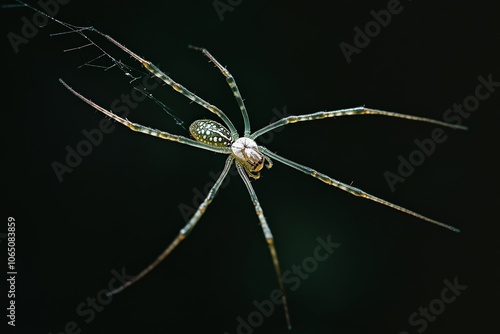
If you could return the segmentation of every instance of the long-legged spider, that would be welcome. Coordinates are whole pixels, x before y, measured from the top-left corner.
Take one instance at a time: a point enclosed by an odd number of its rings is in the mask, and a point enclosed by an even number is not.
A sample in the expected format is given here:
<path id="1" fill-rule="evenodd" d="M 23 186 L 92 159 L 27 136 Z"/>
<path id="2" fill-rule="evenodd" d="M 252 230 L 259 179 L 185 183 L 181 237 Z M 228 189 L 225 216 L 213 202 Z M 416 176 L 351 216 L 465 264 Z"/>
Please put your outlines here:
<path id="1" fill-rule="evenodd" d="M 447 123 L 432 119 L 362 107 L 349 108 L 339 110 L 318 112 L 304 115 L 286 117 L 270 124 L 255 132 L 251 132 L 250 122 L 246 108 L 233 76 L 204 48 L 189 46 L 193 49 L 200 51 L 217 67 L 224 76 L 239 106 L 244 122 L 244 132 L 241 138 L 233 124 L 223 111 L 193 93 L 175 81 L 149 61 L 139 56 L 109 36 L 92 27 L 78 27 L 53 18 L 18 0 L 22 4 L 50 18 L 82 36 L 112 59 L 117 61 L 85 35 L 83 31 L 91 31 L 103 37 L 140 63 L 149 73 L 158 78 L 178 92 L 211 112 L 221 119 L 225 126 L 215 121 L 207 119 L 198 120 L 192 123 L 189 130 L 193 139 L 144 126 L 130 121 L 117 115 L 93 102 L 76 91 L 60 79 L 61 83 L 71 92 L 85 102 L 108 117 L 120 123 L 134 131 L 210 151 L 228 155 L 222 172 L 194 214 L 172 242 L 154 261 L 133 279 L 108 294 L 116 294 L 139 280 L 147 274 L 169 255 L 186 237 L 194 228 L 212 201 L 234 162 L 237 170 L 247 189 L 254 207 L 269 248 L 280 288 L 287 324 L 291 328 L 288 305 L 273 237 L 256 194 L 249 179 L 259 179 L 261 170 L 265 167 L 271 168 L 273 159 L 337 188 L 359 197 L 365 198 L 400 211 L 455 232 L 460 232 L 457 228 L 440 222 L 367 193 L 362 190 L 332 178 L 311 168 L 287 159 L 256 143 L 258 137 L 276 128 L 293 123 L 336 117 L 355 115 L 380 115 L 430 123 L 455 129 L 466 129 L 466 127 Z"/>

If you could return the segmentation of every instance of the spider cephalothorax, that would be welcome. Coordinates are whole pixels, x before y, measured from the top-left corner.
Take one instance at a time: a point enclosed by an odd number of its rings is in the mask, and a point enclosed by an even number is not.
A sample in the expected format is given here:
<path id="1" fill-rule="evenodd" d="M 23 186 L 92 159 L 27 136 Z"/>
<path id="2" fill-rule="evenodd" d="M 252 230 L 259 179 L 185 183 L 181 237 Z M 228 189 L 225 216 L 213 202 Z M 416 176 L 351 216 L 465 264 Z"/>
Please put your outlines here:
<path id="1" fill-rule="evenodd" d="M 254 140 L 247 137 L 241 137 L 232 143 L 231 147 L 232 153 L 236 160 L 243 165 L 248 175 L 257 180 L 260 176 L 260 171 L 264 167 L 266 160 L 268 163 L 266 168 L 271 168 L 272 164 L 271 160 L 260 151 L 258 146 Z"/>

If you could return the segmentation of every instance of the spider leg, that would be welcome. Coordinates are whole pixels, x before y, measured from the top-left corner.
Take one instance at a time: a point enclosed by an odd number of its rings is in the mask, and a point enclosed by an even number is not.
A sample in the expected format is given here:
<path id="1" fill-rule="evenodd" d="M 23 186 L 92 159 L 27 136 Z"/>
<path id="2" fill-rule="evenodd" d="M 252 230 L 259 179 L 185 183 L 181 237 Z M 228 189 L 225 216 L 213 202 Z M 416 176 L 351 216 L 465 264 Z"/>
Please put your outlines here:
<path id="1" fill-rule="evenodd" d="M 213 185 L 204 201 L 202 202 L 193 216 L 188 222 L 180 231 L 178 235 L 168 247 L 147 267 L 138 275 L 118 288 L 108 292 L 108 295 L 112 295 L 120 292 L 145 276 L 152 270 L 170 254 L 188 235 L 194 228 L 212 201 L 221 185 L 228 173 L 233 162 L 234 158 L 230 155 L 226 160 L 224 168 L 214 185 Z"/>
<path id="2" fill-rule="evenodd" d="M 228 84 L 231 89 L 236 100 L 240 108 L 243 117 L 244 123 L 244 136 L 250 136 L 250 123 L 247 111 L 242 97 L 233 76 L 232 76 L 228 70 L 224 67 L 211 55 L 207 49 L 190 45 L 188 46 L 195 50 L 201 51 L 205 56 L 209 58 L 210 61 L 216 65 L 216 66 L 225 77 Z"/>
<path id="3" fill-rule="evenodd" d="M 81 48 L 91 45 L 96 47 L 112 60 L 115 64 L 119 62 L 115 59 L 96 43 L 83 33 L 83 31 L 91 31 L 103 37 L 126 53 L 133 58 L 142 64 L 144 68 L 170 86 L 176 91 L 182 94 L 188 98 L 221 118 L 229 129 L 232 137 L 236 140 L 239 136 L 235 127 L 228 117 L 217 107 L 211 104 L 199 97 L 183 86 L 176 82 L 163 72 L 156 66 L 150 62 L 139 56 L 118 42 L 110 36 L 101 32 L 93 27 L 81 27 L 73 25 L 57 19 L 23 2 L 18 0 L 21 5 L 25 6 L 71 30 L 71 32 L 77 33 L 87 40 L 90 44 L 80 47 Z"/>
<path id="4" fill-rule="evenodd" d="M 166 132 L 154 129 L 131 122 L 127 119 L 122 118 L 93 102 L 76 91 L 68 85 L 61 79 L 58 80 L 71 92 L 85 102 L 97 110 L 114 120 L 124 125 L 134 131 L 143 133 L 159 138 L 184 144 L 219 153 L 231 154 L 230 148 L 224 147 L 217 147 L 205 144 L 183 136 L 171 134 Z"/>
<path id="5" fill-rule="evenodd" d="M 353 195 L 367 199 L 400 211 L 431 223 L 448 229 L 455 232 L 460 232 L 459 229 L 427 217 L 392 203 L 369 194 L 358 188 L 349 185 L 334 179 L 309 167 L 299 164 L 274 153 L 264 147 L 259 146 L 259 150 L 264 154 L 270 156 L 274 159 L 282 163 L 309 175 L 325 183 L 341 189 Z"/>
<path id="6" fill-rule="evenodd" d="M 277 276 L 280 289 L 282 293 L 282 300 L 284 307 L 285 314 L 287 323 L 289 329 L 291 329 L 291 324 L 285 290 L 283 282 L 280 268 L 276 251 L 274 243 L 274 239 L 270 229 L 264 216 L 263 211 L 261 207 L 256 194 L 253 188 L 245 170 L 244 166 L 240 163 L 236 161 L 236 166 L 238 171 L 246 186 L 250 196 L 255 208 L 255 210 L 259 220 L 270 251 Z"/>
<path id="7" fill-rule="evenodd" d="M 150 73 L 157 77 L 170 86 L 176 91 L 187 97 L 187 98 L 203 107 L 216 115 L 223 120 L 223 121 L 229 129 L 234 140 L 238 138 L 237 130 L 229 118 L 225 114 L 224 112 L 217 107 L 209 103 L 172 79 L 151 62 L 144 59 L 133 52 L 123 45 L 118 42 L 110 36 L 103 33 L 92 27 L 92 30 L 102 36 L 142 64 Z"/>
<path id="8" fill-rule="evenodd" d="M 286 117 L 268 125 L 252 134 L 249 138 L 255 139 L 261 135 L 282 126 L 289 124 L 298 122 L 316 120 L 333 117 L 357 115 L 379 115 L 391 117 L 400 118 L 416 121 L 426 122 L 455 129 L 467 130 L 467 127 L 448 123 L 434 119 L 386 111 L 368 108 L 361 106 L 360 107 L 350 108 L 338 110 L 319 112 L 303 115 Z"/>

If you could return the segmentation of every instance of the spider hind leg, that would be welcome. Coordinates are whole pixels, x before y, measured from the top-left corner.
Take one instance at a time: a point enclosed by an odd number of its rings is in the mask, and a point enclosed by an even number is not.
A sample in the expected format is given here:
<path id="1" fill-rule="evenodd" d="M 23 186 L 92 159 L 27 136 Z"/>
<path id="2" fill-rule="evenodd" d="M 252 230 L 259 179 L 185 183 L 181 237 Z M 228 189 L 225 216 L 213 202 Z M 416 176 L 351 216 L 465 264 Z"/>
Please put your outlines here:
<path id="1" fill-rule="evenodd" d="M 244 182 L 249 194 L 253 204 L 266 240 L 272 259 L 278 281 L 279 287 L 282 293 L 281 297 L 287 323 L 289 329 L 291 329 L 291 322 L 289 313 L 287 300 L 280 267 L 276 250 L 274 243 L 274 238 L 270 229 L 268 225 L 261 206 L 256 194 L 247 175 L 248 173 L 244 164 L 237 161 L 236 166 L 241 178 Z"/>
<path id="2" fill-rule="evenodd" d="M 195 213 L 183 228 L 179 232 L 177 236 L 170 244 L 152 263 L 136 276 L 132 280 L 128 281 L 121 286 L 113 290 L 108 292 L 108 296 L 116 294 L 143 278 L 168 256 L 189 234 L 194 228 L 203 215 L 215 196 L 228 173 L 232 165 L 234 160 L 233 156 L 230 155 L 227 159 L 223 170 L 215 183 L 204 200 L 200 205 Z"/>
<path id="3" fill-rule="evenodd" d="M 372 195 L 360 189 L 334 179 L 309 167 L 300 164 L 285 158 L 272 152 L 264 147 L 258 147 L 264 154 L 269 155 L 274 159 L 280 162 L 317 179 L 325 183 L 325 184 L 333 186 L 353 195 L 359 197 L 364 198 L 369 200 L 416 217 L 420 219 L 445 228 L 455 232 L 460 232 L 460 229 L 450 225 L 437 221 L 395 204 Z"/>

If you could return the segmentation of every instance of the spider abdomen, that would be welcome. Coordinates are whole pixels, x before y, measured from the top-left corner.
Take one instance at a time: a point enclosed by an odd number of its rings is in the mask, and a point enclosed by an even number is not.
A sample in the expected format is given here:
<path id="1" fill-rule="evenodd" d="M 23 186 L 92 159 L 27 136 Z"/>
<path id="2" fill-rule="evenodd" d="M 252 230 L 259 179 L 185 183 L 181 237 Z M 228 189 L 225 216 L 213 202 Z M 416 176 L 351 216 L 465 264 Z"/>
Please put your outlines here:
<path id="1" fill-rule="evenodd" d="M 194 121 L 190 126 L 189 130 L 192 136 L 196 141 L 213 146 L 220 147 L 229 146 L 232 142 L 231 133 L 223 125 L 215 121 L 206 119 Z"/>

